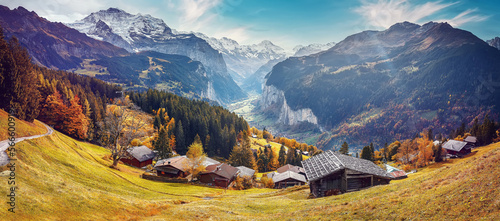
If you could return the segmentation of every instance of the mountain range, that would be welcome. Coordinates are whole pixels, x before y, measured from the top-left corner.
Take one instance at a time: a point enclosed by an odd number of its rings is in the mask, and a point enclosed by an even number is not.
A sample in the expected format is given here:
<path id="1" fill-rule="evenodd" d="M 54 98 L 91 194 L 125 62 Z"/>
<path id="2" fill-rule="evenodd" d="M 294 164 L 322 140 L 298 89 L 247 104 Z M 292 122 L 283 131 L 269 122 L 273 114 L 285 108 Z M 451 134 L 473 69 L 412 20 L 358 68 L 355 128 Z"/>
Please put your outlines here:
<path id="1" fill-rule="evenodd" d="M 261 66 L 265 65 L 268 61 L 273 60 L 285 59 L 287 56 L 284 49 L 272 43 L 271 41 L 265 40 L 258 44 L 246 45 L 241 45 L 235 40 L 224 37 L 219 39 L 207 36 L 201 33 L 193 33 L 197 36 L 208 42 L 213 48 L 221 53 L 227 65 L 229 72 L 235 81 L 241 86 L 242 86 L 245 79 L 256 72 Z"/>
<path id="2" fill-rule="evenodd" d="M 500 78 L 500 52 L 469 32 L 454 28 L 446 23 L 429 23 L 421 25 L 406 22 L 396 24 L 383 31 L 365 31 L 348 37 L 326 51 L 303 57 L 291 57 L 275 65 L 267 76 L 261 101 L 261 109 L 277 117 L 277 124 L 292 125 L 303 123 L 314 124 L 328 131 L 320 139 L 324 148 L 332 148 L 346 140 L 357 146 L 365 145 L 371 140 L 380 145 L 394 137 L 402 137 L 407 138 L 427 128 L 434 128 L 439 132 L 449 131 L 458 124 L 471 121 L 470 117 L 489 110 L 500 110 L 498 103 L 500 96 L 499 84 Z"/>
<path id="3" fill-rule="evenodd" d="M 116 46 L 124 48 L 129 52 L 154 51 L 166 54 L 184 55 L 194 60 L 202 63 L 205 68 L 209 82 L 215 92 L 209 99 L 215 100 L 222 103 L 226 103 L 245 97 L 245 93 L 241 90 L 228 73 L 225 61 L 220 53 L 209 45 L 206 41 L 193 34 L 174 33 L 171 28 L 167 26 L 163 20 L 147 15 L 138 14 L 134 15 L 117 8 L 111 8 L 92 13 L 83 19 L 67 25 L 80 31 L 96 39 L 108 42 Z"/>
<path id="4" fill-rule="evenodd" d="M 61 23 L 54 23 L 38 16 L 35 12 L 31 12 L 21 7 L 11 10 L 7 7 L 0 5 L 0 24 L 7 39 L 16 36 L 21 44 L 26 47 L 31 56 L 33 62 L 50 68 L 66 70 L 78 67 L 84 59 L 96 59 L 115 56 L 124 56 L 130 54 L 125 50 L 115 46 L 106 42 L 95 40 L 78 31 L 68 27 Z"/>

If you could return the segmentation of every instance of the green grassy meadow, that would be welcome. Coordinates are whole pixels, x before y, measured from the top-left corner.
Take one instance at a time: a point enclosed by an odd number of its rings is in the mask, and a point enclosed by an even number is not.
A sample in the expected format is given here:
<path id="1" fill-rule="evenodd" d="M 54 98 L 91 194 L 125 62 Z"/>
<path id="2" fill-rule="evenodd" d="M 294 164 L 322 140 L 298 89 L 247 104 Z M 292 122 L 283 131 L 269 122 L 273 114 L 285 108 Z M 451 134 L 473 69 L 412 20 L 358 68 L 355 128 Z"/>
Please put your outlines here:
<path id="1" fill-rule="evenodd" d="M 310 200 L 308 186 L 288 188 L 284 190 L 264 189 L 253 189 L 242 191 L 218 189 L 188 184 L 171 184 L 140 179 L 141 170 L 120 164 L 118 170 L 109 168 L 112 162 L 108 159 L 109 151 L 101 147 L 72 139 L 58 132 L 50 136 L 22 142 L 17 145 L 16 178 L 16 204 L 15 213 L 8 212 L 7 197 L 9 186 L 5 175 L 0 177 L 0 194 L 3 198 L 0 208 L 0 220 L 500 220 L 500 143 L 478 148 L 468 157 L 430 165 L 405 179 L 393 181 L 388 185 L 374 187 L 366 190 Z"/>

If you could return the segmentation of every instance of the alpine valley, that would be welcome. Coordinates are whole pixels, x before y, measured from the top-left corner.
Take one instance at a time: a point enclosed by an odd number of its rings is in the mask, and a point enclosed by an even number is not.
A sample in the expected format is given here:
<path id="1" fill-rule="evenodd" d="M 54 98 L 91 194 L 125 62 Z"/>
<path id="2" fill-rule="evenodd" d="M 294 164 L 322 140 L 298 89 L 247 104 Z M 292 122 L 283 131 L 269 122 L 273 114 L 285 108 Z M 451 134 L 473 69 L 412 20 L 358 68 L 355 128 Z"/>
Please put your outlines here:
<path id="1" fill-rule="evenodd" d="M 398 23 L 383 31 L 366 31 L 349 36 L 328 50 L 312 55 L 300 57 L 291 57 L 275 65 L 267 76 L 259 107 L 270 116 L 274 116 L 275 122 L 282 125 L 312 124 L 322 129 L 323 133 L 318 138 L 318 146 L 325 149 L 338 148 L 345 141 L 357 148 L 372 142 L 379 147 L 395 139 L 407 139 L 413 137 L 421 131 L 433 128 L 435 133 L 446 133 L 462 123 L 469 125 L 475 117 L 499 111 L 500 90 L 494 88 L 500 86 L 500 51 L 493 47 L 470 32 L 454 28 L 446 23 L 430 22 L 421 26 L 416 24 L 405 22 Z M 491 40 L 491 45 L 499 41 Z"/>
<path id="2" fill-rule="evenodd" d="M 152 88 L 171 92 L 189 98 L 210 100 L 225 106 L 246 99 L 250 93 L 250 107 L 243 108 L 257 116 L 258 120 L 248 120 L 254 126 L 266 126 L 276 134 L 289 136 L 324 149 L 337 149 L 345 140 L 355 149 L 372 142 L 379 147 L 396 139 L 410 138 L 422 130 L 433 128 L 438 133 L 446 133 L 464 122 L 470 124 L 476 116 L 481 117 L 499 110 L 497 102 L 500 98 L 500 92 L 494 88 L 499 85 L 500 54 L 498 37 L 486 42 L 467 31 L 454 28 L 448 24 L 431 22 L 421 25 L 405 22 L 395 24 L 385 31 L 366 31 L 352 35 L 337 43 L 298 45 L 290 53 L 266 39 L 258 44 L 243 45 L 229 38 L 214 38 L 198 32 L 180 32 L 170 28 L 164 21 L 146 14 L 131 14 L 120 9 L 112 8 L 95 12 L 78 21 L 66 24 L 51 22 L 21 7 L 12 10 L 1 5 L 0 23 L 7 37 L 16 36 L 37 64 L 54 69 L 66 70 L 118 84 L 125 89 L 142 91 Z"/>

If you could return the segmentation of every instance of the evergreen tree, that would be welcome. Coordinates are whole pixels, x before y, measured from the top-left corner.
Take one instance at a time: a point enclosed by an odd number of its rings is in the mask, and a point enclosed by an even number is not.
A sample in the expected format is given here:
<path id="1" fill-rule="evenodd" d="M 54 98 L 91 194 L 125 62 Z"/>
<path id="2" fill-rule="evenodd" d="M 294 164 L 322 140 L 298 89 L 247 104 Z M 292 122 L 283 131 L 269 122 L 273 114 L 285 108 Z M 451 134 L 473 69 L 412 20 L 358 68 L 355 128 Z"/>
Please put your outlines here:
<path id="1" fill-rule="evenodd" d="M 279 162 L 279 166 L 281 166 L 285 165 L 286 161 L 286 151 L 284 145 L 281 145 L 279 153 L 278 162 Z"/>
<path id="2" fill-rule="evenodd" d="M 257 163 L 258 169 L 260 172 L 267 172 L 267 166 L 269 161 L 268 158 L 265 153 L 261 151 L 259 155 L 259 156 Z"/>
<path id="3" fill-rule="evenodd" d="M 339 151 L 339 153 L 341 153 L 347 155 L 349 151 L 349 147 L 347 143 L 348 142 L 344 142 L 341 147 Z"/>
<path id="4" fill-rule="evenodd" d="M 361 154 L 361 159 L 372 160 L 373 154 L 372 154 L 370 146 L 367 146 L 363 147 Z"/>
<path id="5" fill-rule="evenodd" d="M 170 142 L 165 128 L 163 127 L 161 127 L 157 138 L 154 143 L 154 149 L 158 151 L 158 157 L 162 159 L 169 158 L 172 156 L 172 150 L 170 146 Z"/>
<path id="6" fill-rule="evenodd" d="M 440 144 L 436 146 L 434 154 L 434 160 L 435 162 L 439 162 L 443 161 L 442 154 L 441 156 L 442 150 L 442 144 Z"/>
<path id="7" fill-rule="evenodd" d="M 187 149 L 185 143 L 184 130 L 183 126 L 182 121 L 179 121 L 178 126 L 177 124 L 175 135 L 177 139 L 176 148 L 176 150 L 177 154 L 184 155 L 187 151 Z"/>

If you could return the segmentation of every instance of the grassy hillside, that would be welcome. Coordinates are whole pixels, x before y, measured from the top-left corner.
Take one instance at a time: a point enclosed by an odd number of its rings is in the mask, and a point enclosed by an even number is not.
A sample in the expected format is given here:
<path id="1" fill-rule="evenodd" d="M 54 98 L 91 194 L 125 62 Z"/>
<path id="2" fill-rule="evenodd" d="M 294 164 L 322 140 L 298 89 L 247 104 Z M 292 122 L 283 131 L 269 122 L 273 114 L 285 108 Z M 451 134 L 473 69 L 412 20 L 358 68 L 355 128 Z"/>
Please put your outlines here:
<path id="1" fill-rule="evenodd" d="M 27 122 L 19 120 L 16 117 L 15 126 L 16 137 L 22 137 L 42 134 L 48 133 L 46 128 L 43 124 L 36 120 L 32 123 Z M 0 141 L 5 140 L 9 137 L 7 129 L 8 129 L 8 113 L 1 109 L 0 110 L 0 129 L 1 127 L 0 134 Z"/>
<path id="2" fill-rule="evenodd" d="M 107 159 L 108 151 L 98 146 L 76 141 L 57 132 L 51 136 L 19 143 L 18 148 L 18 161 L 16 162 L 17 202 L 15 215 L 7 212 L 7 205 L 3 202 L 0 207 L 0 218 L 8 220 L 169 220 L 241 220 L 254 219 L 279 220 L 293 218 L 299 220 L 338 219 L 379 219 L 386 220 L 405 219 L 420 220 L 425 219 L 500 220 L 500 143 L 494 144 L 474 150 L 471 156 L 463 159 L 456 159 L 430 166 L 404 180 L 393 181 L 388 185 L 375 187 L 367 190 L 318 199 L 308 199 L 309 191 L 307 186 L 283 190 L 253 189 L 245 191 L 230 191 L 183 184 L 172 184 L 149 181 L 139 178 L 140 170 L 119 164 L 119 170 L 109 168 L 111 161 Z M 4 196 L 8 194 L 6 185 L 8 177 L 2 176 L 1 181 L 0 195 Z"/>

